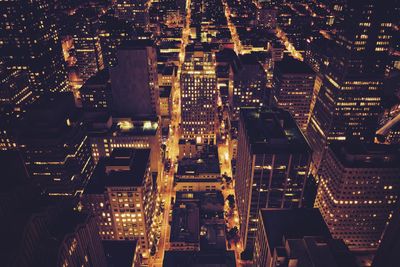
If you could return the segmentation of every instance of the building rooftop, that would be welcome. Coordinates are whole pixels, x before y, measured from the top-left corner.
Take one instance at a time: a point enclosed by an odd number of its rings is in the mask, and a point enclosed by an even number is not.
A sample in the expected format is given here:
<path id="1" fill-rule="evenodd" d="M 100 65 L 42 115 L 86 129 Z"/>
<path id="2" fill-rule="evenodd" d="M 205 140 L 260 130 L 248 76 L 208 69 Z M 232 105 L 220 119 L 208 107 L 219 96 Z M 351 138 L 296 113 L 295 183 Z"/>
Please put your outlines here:
<path id="1" fill-rule="evenodd" d="M 82 89 L 88 89 L 93 86 L 104 85 L 105 85 L 110 82 L 110 78 L 109 71 L 108 69 L 104 69 L 98 72 L 94 75 L 89 78 L 82 87 Z"/>
<path id="2" fill-rule="evenodd" d="M 17 128 L 19 141 L 23 144 L 25 144 L 30 147 L 39 146 L 57 147 L 66 151 L 75 149 L 75 142 L 81 142 L 85 135 L 82 125 L 82 112 L 76 108 L 73 95 L 70 93 L 53 93 L 41 96 L 41 98 L 31 105 L 23 119 Z M 65 144 L 70 144 L 72 145 L 65 146 Z"/>
<path id="3" fill-rule="evenodd" d="M 170 66 L 172 65 L 168 65 L 164 67 L 162 71 L 162 74 L 165 75 L 172 76 L 170 75 L 176 74 L 176 69 L 178 68 L 174 65 Z"/>
<path id="4" fill-rule="evenodd" d="M 15 188 L 27 184 L 30 180 L 21 155 L 19 151 L 7 150 L 9 151 L 0 151 L 0 168 L 2 180 L 2 186 L 0 189 L 0 194 L 4 192 L 7 193 L 11 192 Z"/>
<path id="5" fill-rule="evenodd" d="M 155 42 L 149 39 L 137 39 L 135 40 L 130 40 L 123 42 L 119 48 L 117 49 L 122 50 L 132 50 L 143 49 L 147 47 L 153 47 Z"/>
<path id="6" fill-rule="evenodd" d="M 335 157 L 340 161 L 343 166 L 350 168 L 400 168 L 400 145 L 392 145 L 378 144 L 372 143 L 370 144 L 357 142 L 346 141 L 342 142 L 334 142 L 329 146 L 330 150 L 334 153 Z"/>
<path id="7" fill-rule="evenodd" d="M 159 126 L 157 117 L 138 118 L 126 117 L 113 117 L 110 124 L 108 123 L 110 119 L 110 115 L 104 115 L 99 117 L 94 118 L 88 122 L 88 130 L 89 136 L 93 137 L 100 136 L 116 136 L 114 137 L 123 136 L 136 136 L 147 135 L 151 136 L 156 135 Z"/>
<path id="8" fill-rule="evenodd" d="M 102 242 L 107 261 L 108 267 L 132 267 L 134 262 L 134 258 L 137 244 L 137 240 L 129 241 L 123 241 L 119 240 L 115 241 L 111 240 L 107 240 Z"/>
<path id="9" fill-rule="evenodd" d="M 274 70 L 284 75 L 285 74 L 304 74 L 308 75 L 310 74 L 314 74 L 314 71 L 303 61 L 301 61 L 289 56 L 285 56 L 282 61 L 275 62 L 275 66 Z"/>
<path id="10" fill-rule="evenodd" d="M 199 206 L 195 203 L 182 203 L 178 205 L 174 205 L 172 212 L 172 220 L 171 227 L 170 242 L 199 243 L 200 236 L 199 215 Z"/>
<path id="11" fill-rule="evenodd" d="M 177 204 L 182 203 L 193 202 L 197 202 L 199 203 L 201 208 L 201 212 L 205 211 L 205 212 L 218 210 L 219 211 L 222 207 L 222 212 L 223 210 L 224 202 L 224 198 L 221 192 L 222 191 L 195 191 L 191 192 L 181 191 L 177 191 L 176 194 L 176 198 L 175 203 Z"/>
<path id="12" fill-rule="evenodd" d="M 169 98 L 171 95 L 172 87 L 170 86 L 160 86 L 159 89 L 159 97 L 162 98 Z"/>
<path id="13" fill-rule="evenodd" d="M 342 240 L 328 239 L 320 237 L 311 236 L 307 236 L 299 239 L 287 239 L 285 244 L 282 244 L 280 255 L 286 258 L 287 261 L 291 260 L 293 261 L 296 259 L 298 266 L 313 266 L 336 267 L 356 267 L 355 260 L 348 248 Z"/>
<path id="14" fill-rule="evenodd" d="M 110 157 L 100 159 L 85 190 L 85 194 L 103 194 L 106 187 L 138 187 L 143 185 L 143 183 L 150 156 L 150 149 L 136 149 L 118 148 L 114 149 Z"/>
<path id="15" fill-rule="evenodd" d="M 262 108 L 241 108 L 240 117 L 240 123 L 244 123 L 244 128 L 253 153 L 257 154 L 270 153 L 284 153 L 288 151 L 293 152 L 310 153 L 311 151 L 309 144 L 289 112 L 282 109 L 272 108 L 274 109 Z"/>
<path id="16" fill-rule="evenodd" d="M 282 246 L 282 241 L 289 239 L 300 239 L 306 236 L 320 236 L 331 240 L 331 235 L 319 210 L 317 209 L 261 209 L 260 212 L 270 249 L 272 250 L 277 247 Z"/>
<path id="17" fill-rule="evenodd" d="M 205 174 L 211 173 L 214 174 L 220 174 L 220 169 L 218 156 L 213 156 L 209 157 L 206 157 L 197 159 L 195 158 L 183 158 L 183 159 L 179 161 L 177 175 L 191 175 L 195 176 Z"/>
<path id="18" fill-rule="evenodd" d="M 166 251 L 165 254 L 163 264 L 164 267 L 219 267 L 236 267 L 236 263 L 235 256 L 233 251 L 217 250 L 203 252 L 202 251 L 198 252 L 186 251 Z"/>

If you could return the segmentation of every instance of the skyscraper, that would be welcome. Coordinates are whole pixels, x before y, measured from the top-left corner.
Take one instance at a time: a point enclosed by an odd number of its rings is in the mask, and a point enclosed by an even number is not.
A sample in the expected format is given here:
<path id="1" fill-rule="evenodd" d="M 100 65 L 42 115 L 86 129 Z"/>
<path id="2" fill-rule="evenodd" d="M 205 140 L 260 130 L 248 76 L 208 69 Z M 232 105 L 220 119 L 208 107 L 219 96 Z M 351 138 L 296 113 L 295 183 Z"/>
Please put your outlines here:
<path id="1" fill-rule="evenodd" d="M 159 97 L 158 86 L 157 63 L 157 54 L 153 42 L 146 40 L 138 40 L 124 43 L 117 52 L 118 65 L 110 69 L 111 84 L 114 107 L 117 114 L 125 116 L 146 116 L 159 114 Z"/>
<path id="2" fill-rule="evenodd" d="M 328 58 L 322 71 L 322 83 L 310 121 L 307 131 L 307 135 L 313 150 L 313 172 L 316 173 L 327 144 L 335 140 L 341 140 L 354 139 L 366 142 L 372 141 L 377 127 L 377 119 L 380 111 L 381 97 L 381 91 L 383 83 L 383 77 L 389 43 L 391 36 L 391 20 L 394 16 L 389 16 L 390 6 L 382 5 L 376 1 L 348 1 L 344 8 L 343 14 L 344 18 L 327 48 Z"/>
<path id="3" fill-rule="evenodd" d="M 149 255 L 149 250 L 153 244 L 154 232 L 152 226 L 156 202 L 157 186 L 150 170 L 150 149 L 115 149 L 109 157 L 101 159 L 84 193 L 84 207 L 93 212 L 97 217 L 97 222 L 99 226 L 101 237 L 106 240 L 138 240 L 140 247 L 140 251 L 146 259 Z"/>
<path id="4" fill-rule="evenodd" d="M 76 61 L 76 67 L 77 67 L 80 80 L 84 83 L 93 75 L 104 68 L 104 65 L 102 51 L 100 44 L 100 39 L 99 35 L 100 33 L 98 16 L 90 9 L 82 9 L 76 14 L 73 19 L 75 23 L 73 31 L 73 38 Z"/>
<path id="5" fill-rule="evenodd" d="M 113 67 L 117 65 L 117 51 L 119 46 L 126 41 L 131 40 L 135 32 L 132 22 L 125 21 L 125 20 L 110 16 L 103 16 L 99 19 L 101 23 L 99 36 L 101 45 L 101 49 L 103 57 L 104 65 L 109 68 Z"/>
<path id="6" fill-rule="evenodd" d="M 251 251 L 257 229 L 258 212 L 262 208 L 293 208 L 302 206 L 303 195 L 311 156 L 309 145 L 291 116 L 288 112 L 280 109 L 273 110 L 271 109 L 243 108 L 240 113 L 236 175 L 235 190 L 240 220 L 240 230 L 245 248 Z"/>
<path id="7" fill-rule="evenodd" d="M 182 67 L 181 78 L 181 112 L 183 137 L 191 139 L 200 137 L 205 142 L 215 139 L 215 117 L 217 101 L 217 91 L 215 67 L 215 57 L 214 53 L 208 51 L 204 51 L 202 46 L 192 47 L 192 50 L 186 52 L 185 60 Z"/>
<path id="8" fill-rule="evenodd" d="M 306 130 L 310 113 L 311 100 L 313 95 L 316 76 L 314 72 L 305 63 L 293 58 L 285 57 L 284 60 L 275 63 L 273 82 L 273 101 L 275 105 L 290 112 L 293 117 L 302 131 Z"/>
<path id="9" fill-rule="evenodd" d="M 270 94 L 269 89 L 267 92 L 266 83 L 266 74 L 262 65 L 258 62 L 256 57 L 252 55 L 241 55 L 239 58 L 240 65 L 236 67 L 234 65 L 233 84 L 233 88 L 231 104 L 233 111 L 232 117 L 234 121 L 239 119 L 239 112 L 241 107 L 261 107 L 264 105 L 269 105 L 269 100 Z"/>
<path id="10" fill-rule="evenodd" d="M 253 258 L 253 266 L 258 267 L 268 267 L 291 266 L 320 266 L 343 267 L 355 267 L 356 266 L 353 256 L 341 239 L 339 240 L 332 239 L 331 235 L 318 209 L 261 209 L 259 213 L 258 227 Z"/>
<path id="11" fill-rule="evenodd" d="M 82 190 L 93 170 L 94 166 L 90 152 L 89 139 L 84 131 L 82 119 L 78 110 L 75 106 L 74 99 L 72 93 L 54 93 L 47 96 L 44 96 L 34 103 L 28 111 L 18 130 L 18 144 L 23 154 L 26 167 L 30 176 L 34 183 L 38 184 L 47 195 L 59 197 L 73 197 L 81 193 Z"/>
<path id="12" fill-rule="evenodd" d="M 68 88 L 67 78 L 64 66 L 60 40 L 56 25 L 52 15 L 50 12 L 49 1 L 41 0 L 36 1 L 0 1 L 0 8 L 3 14 L 0 19 L 0 57 L 5 60 L 7 69 L 28 69 L 32 90 L 36 93 L 66 91 Z"/>
<path id="13" fill-rule="evenodd" d="M 319 179 L 319 186 L 315 205 L 319 208 L 333 236 L 344 240 L 351 249 L 376 249 L 380 242 L 383 231 L 397 204 L 400 190 L 400 182 L 399 178 L 400 166 L 399 147 L 389 145 L 367 144 L 345 141 L 347 142 L 334 142 L 329 146 L 318 173 Z"/>

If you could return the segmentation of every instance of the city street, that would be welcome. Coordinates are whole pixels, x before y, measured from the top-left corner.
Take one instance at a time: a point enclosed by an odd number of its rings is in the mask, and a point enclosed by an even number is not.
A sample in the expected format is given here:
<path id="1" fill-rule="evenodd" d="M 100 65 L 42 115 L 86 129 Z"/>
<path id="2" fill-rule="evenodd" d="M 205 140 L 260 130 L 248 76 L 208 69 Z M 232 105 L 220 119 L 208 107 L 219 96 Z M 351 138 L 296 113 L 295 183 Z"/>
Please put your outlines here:
<path id="1" fill-rule="evenodd" d="M 189 39 L 190 28 L 190 14 L 191 16 L 190 8 L 188 8 L 185 23 L 185 25 L 182 31 L 182 38 L 181 49 L 179 55 L 179 61 L 177 79 L 173 87 L 172 94 L 172 109 L 169 137 L 166 144 L 168 152 L 168 156 L 172 163 L 171 169 L 166 173 L 164 173 L 161 194 L 162 199 L 165 203 L 160 238 L 157 251 L 150 261 L 149 266 L 161 267 L 163 262 L 165 250 L 167 250 L 169 245 L 168 245 L 170 230 L 169 218 L 172 210 L 171 200 L 174 195 L 173 181 L 174 179 L 174 173 L 177 167 L 174 163 L 179 153 L 179 149 L 178 144 L 180 136 L 180 131 L 179 127 L 181 115 L 180 113 L 181 109 L 180 104 L 180 74 L 183 61 L 184 61 L 185 49 Z M 190 6 L 190 0 L 187 0 L 186 5 L 188 7 Z"/>

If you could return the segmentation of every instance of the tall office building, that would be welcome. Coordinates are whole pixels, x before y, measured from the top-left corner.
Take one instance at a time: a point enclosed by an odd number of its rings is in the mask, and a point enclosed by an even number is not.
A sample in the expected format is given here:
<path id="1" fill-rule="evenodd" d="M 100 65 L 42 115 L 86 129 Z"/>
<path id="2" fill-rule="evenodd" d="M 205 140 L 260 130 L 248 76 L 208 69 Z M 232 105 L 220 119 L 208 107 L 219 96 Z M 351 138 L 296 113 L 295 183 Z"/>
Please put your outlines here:
<path id="1" fill-rule="evenodd" d="M 348 1 L 343 10 L 343 19 L 327 48 L 328 55 L 322 71 L 322 83 L 310 121 L 307 131 L 307 135 L 313 150 L 313 174 L 318 168 L 327 144 L 335 140 L 355 139 L 367 142 L 373 140 L 377 126 L 377 120 L 380 110 L 384 71 L 391 37 L 391 24 L 390 7 L 391 3 L 383 5 L 376 1 Z"/>
<path id="2" fill-rule="evenodd" d="M 235 189 L 240 221 L 240 230 L 246 250 L 252 250 L 257 229 L 258 213 L 261 208 L 284 208 L 301 207 L 311 156 L 311 151 L 307 142 L 296 123 L 288 112 L 280 109 L 273 110 L 271 109 L 243 108 L 240 113 L 237 160 L 236 166 Z"/>
<path id="3" fill-rule="evenodd" d="M 92 211 L 96 216 L 102 239 L 109 240 L 137 240 L 142 256 L 146 258 L 149 256 L 149 251 L 154 241 L 154 230 L 152 226 L 156 202 L 157 186 L 150 170 L 150 149 L 117 149 L 112 152 L 110 157 L 102 158 L 98 164 L 88 185 L 85 190 L 83 200 L 85 209 Z"/>
<path id="4" fill-rule="evenodd" d="M 200 137 L 205 142 L 215 139 L 215 117 L 217 101 L 217 91 L 215 65 L 215 56 L 213 52 L 205 51 L 203 47 L 191 47 L 191 50 L 186 52 L 185 60 L 182 66 L 181 79 L 181 114 L 183 137 L 191 139 Z"/>
<path id="5" fill-rule="evenodd" d="M 2 14 L 0 21 L 0 57 L 5 60 L 7 69 L 15 70 L 22 69 L 28 71 L 32 89 L 36 93 L 66 91 L 68 88 L 67 78 L 64 66 L 60 40 L 55 22 L 50 12 L 49 1 L 41 0 L 36 1 L 0 1 L 0 8 Z"/>
<path id="6" fill-rule="evenodd" d="M 73 31 L 73 39 L 76 62 L 79 78 L 82 83 L 86 82 L 89 78 L 104 68 L 104 65 L 99 33 L 99 19 L 94 10 L 88 9 L 84 9 L 77 12 L 77 13 L 72 19 L 75 23 Z"/>
<path id="7" fill-rule="evenodd" d="M 275 105 L 290 112 L 293 117 L 302 131 L 306 130 L 310 114 L 311 102 L 313 95 L 316 78 L 316 76 L 312 69 L 305 64 L 305 63 L 293 58 L 286 57 L 281 61 L 275 63 L 273 79 L 273 101 Z"/>
<path id="8" fill-rule="evenodd" d="M 159 114 L 159 96 L 158 85 L 157 62 L 157 53 L 155 48 L 153 42 L 146 40 L 138 40 L 124 43 L 117 52 L 118 65 L 110 69 L 111 84 L 114 107 L 117 114 L 125 116 L 146 116 Z"/>
<path id="9" fill-rule="evenodd" d="M 150 0 L 114 0 L 113 3 L 113 8 L 117 17 L 123 19 L 130 21 L 134 23 L 136 27 L 148 27 L 149 23 L 149 12 Z"/>
<path id="10" fill-rule="evenodd" d="M 231 98 L 232 116 L 233 120 L 238 120 L 239 116 L 240 108 L 245 107 L 261 107 L 264 105 L 268 106 L 270 94 L 266 87 L 267 77 L 262 65 L 259 63 L 254 55 L 241 55 L 239 58 L 239 62 L 238 66 L 233 65 L 232 67 L 234 71 L 233 78 L 233 90 Z"/>
<path id="11" fill-rule="evenodd" d="M 344 240 L 351 249 L 376 249 L 380 242 L 383 231 L 397 204 L 400 190 L 399 168 L 400 158 L 399 147 L 389 145 L 365 144 L 345 141 L 347 142 L 335 142 L 329 145 L 326 155 L 323 160 L 318 175 L 320 181 L 315 205 L 319 208 L 333 236 Z"/>
<path id="12" fill-rule="evenodd" d="M 131 40 L 135 32 L 134 28 L 132 23 L 127 21 L 110 16 L 102 16 L 100 19 L 100 24 L 101 23 L 99 35 L 101 45 L 101 49 L 103 57 L 104 65 L 109 68 L 117 66 L 117 50 L 120 45 L 126 41 Z"/>
<path id="13" fill-rule="evenodd" d="M 84 131 L 83 122 L 80 116 L 79 111 L 76 107 L 72 93 L 58 93 L 42 97 L 33 104 L 27 112 L 18 130 L 18 144 L 23 155 L 26 167 L 33 182 L 37 184 L 50 196 L 73 197 L 81 192 L 84 186 L 92 173 L 94 166 L 90 152 L 89 139 Z"/>

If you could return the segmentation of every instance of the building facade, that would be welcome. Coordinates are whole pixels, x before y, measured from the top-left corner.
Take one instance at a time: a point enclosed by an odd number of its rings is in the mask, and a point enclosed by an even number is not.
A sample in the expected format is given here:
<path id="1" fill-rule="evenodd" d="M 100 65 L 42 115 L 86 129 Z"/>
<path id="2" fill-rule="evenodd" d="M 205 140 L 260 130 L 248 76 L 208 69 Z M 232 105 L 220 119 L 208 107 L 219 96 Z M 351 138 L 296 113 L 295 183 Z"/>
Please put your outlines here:
<path id="1" fill-rule="evenodd" d="M 304 63 L 296 59 L 285 57 L 284 60 L 275 63 L 273 79 L 273 101 L 275 105 L 290 112 L 293 117 L 302 131 L 306 130 L 310 114 L 311 102 L 313 95 L 316 77 L 315 73 Z"/>
<path id="2" fill-rule="evenodd" d="M 376 249 L 380 242 L 383 231 L 396 206 L 400 190 L 399 173 L 399 152 L 398 147 L 389 145 L 365 144 L 346 142 L 335 142 L 330 145 L 328 149 L 318 174 L 320 179 L 315 206 L 319 208 L 333 236 L 344 240 L 351 249 Z"/>
<path id="3" fill-rule="evenodd" d="M 56 93 L 44 98 L 44 96 L 34 103 L 28 111 L 18 130 L 17 138 L 20 149 L 23 155 L 26 167 L 31 178 L 37 184 L 50 196 L 73 197 L 81 193 L 93 170 L 94 164 L 91 154 L 89 139 L 85 132 L 83 122 L 78 109 L 76 108 L 72 93 Z"/>
<path id="4" fill-rule="evenodd" d="M 181 108 L 182 130 L 183 138 L 193 139 L 200 138 L 205 142 L 215 139 L 215 117 L 217 101 L 217 91 L 215 67 L 215 55 L 211 52 L 206 52 L 201 48 L 196 47 L 194 51 L 186 52 L 186 56 L 182 67 L 181 78 Z"/>
<path id="5" fill-rule="evenodd" d="M 270 94 L 266 87 L 267 77 L 262 65 L 258 62 L 256 58 L 250 55 L 243 55 L 239 57 L 240 65 L 236 68 L 234 68 L 233 81 L 233 90 L 231 98 L 232 116 L 233 121 L 239 119 L 240 108 L 245 107 L 261 107 L 265 105 L 268 106 Z"/>
<path id="6" fill-rule="evenodd" d="M 74 48 L 76 61 L 76 66 L 78 70 L 78 73 L 81 84 L 85 82 L 92 76 L 104 68 L 104 63 L 99 34 L 100 31 L 99 26 L 99 20 L 96 14 L 93 13 L 88 10 L 84 10 L 77 13 L 73 19 L 75 22 L 72 38 L 73 37 Z"/>
<path id="7" fill-rule="evenodd" d="M 381 109 L 381 97 L 383 86 L 384 72 L 387 60 L 389 44 L 392 37 L 391 28 L 391 23 L 393 9 L 387 5 L 383 6 L 373 1 L 366 1 L 362 2 L 352 1 L 343 7 L 343 20 L 337 31 L 328 43 L 325 52 L 327 56 L 321 71 L 322 82 L 310 120 L 307 130 L 307 136 L 313 149 L 313 157 L 312 172 L 316 174 L 326 149 L 326 145 L 334 141 L 353 140 L 359 140 L 365 142 L 372 142 L 378 126 L 378 119 Z"/>

